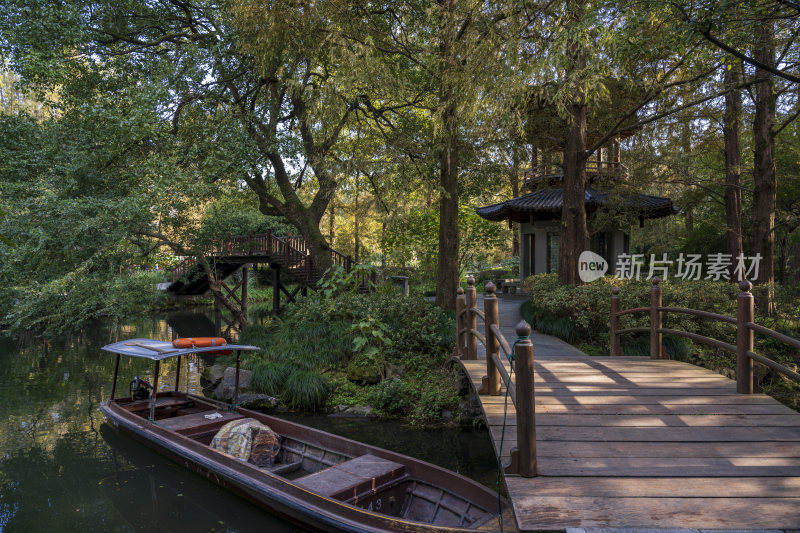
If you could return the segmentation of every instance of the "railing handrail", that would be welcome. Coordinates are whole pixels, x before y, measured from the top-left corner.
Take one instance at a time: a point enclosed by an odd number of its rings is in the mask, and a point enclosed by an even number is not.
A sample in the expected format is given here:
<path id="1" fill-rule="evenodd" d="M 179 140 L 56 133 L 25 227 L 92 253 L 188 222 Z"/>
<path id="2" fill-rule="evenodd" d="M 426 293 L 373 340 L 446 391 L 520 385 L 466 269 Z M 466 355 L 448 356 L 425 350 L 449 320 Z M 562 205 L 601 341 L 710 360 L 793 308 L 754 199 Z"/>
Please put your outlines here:
<path id="1" fill-rule="evenodd" d="M 524 320 L 515 326 L 519 337 L 512 348 L 499 328 L 499 304 L 495 294 L 496 286 L 489 281 L 484 288 L 484 311 L 477 308 L 475 281 L 471 275 L 467 280 L 467 289 L 458 288 L 456 302 L 457 332 L 455 354 L 463 360 L 477 360 L 477 341 L 481 342 L 486 348 L 486 371 L 479 394 L 500 395 L 502 383 L 506 384 L 508 394 L 516 411 L 517 425 L 517 447 L 512 450 L 511 463 L 504 471 L 527 477 L 536 476 L 536 453 L 533 362 L 533 346 L 529 338 L 532 329 Z M 506 370 L 505 364 L 500 357 L 500 349 L 504 352 L 507 360 L 512 361 L 511 371 Z M 484 319 L 485 336 L 477 328 L 477 317 Z M 511 375 L 513 371 L 517 377 L 512 386 Z"/>
<path id="2" fill-rule="evenodd" d="M 800 349 L 800 340 L 794 338 L 754 323 L 752 284 L 746 280 L 739 282 L 740 293 L 737 297 L 737 317 L 699 310 L 661 305 L 661 291 L 659 278 L 654 277 L 652 282 L 650 306 L 619 310 L 619 290 L 616 286 L 612 290 L 611 305 L 611 355 L 622 355 L 621 344 L 618 336 L 625 334 L 651 332 L 651 358 L 658 359 L 663 357 L 660 335 L 666 334 L 684 337 L 722 349 L 737 353 L 737 391 L 741 393 L 753 393 L 753 361 L 759 362 L 788 377 L 800 382 L 800 374 L 777 362 L 757 354 L 753 351 L 754 345 L 754 332 L 761 334 L 784 343 L 796 349 Z M 736 325 L 737 329 L 736 344 L 731 344 L 705 336 L 680 330 L 662 328 L 662 317 L 665 312 L 686 314 L 730 324 Z M 620 329 L 618 317 L 635 312 L 651 312 L 651 326 L 647 328 L 640 327 Z"/>
<path id="3" fill-rule="evenodd" d="M 270 230 L 265 233 L 254 233 L 243 235 L 228 235 L 222 239 L 212 241 L 209 246 L 199 251 L 200 256 L 222 256 L 226 255 L 251 256 L 267 253 L 275 255 L 278 263 L 285 262 L 284 267 L 305 275 L 307 282 L 316 279 L 314 275 L 322 275 L 314 267 L 314 262 L 308 244 L 302 237 L 290 234 L 284 235 L 275 235 Z M 343 267 L 348 273 L 352 267 L 352 258 L 330 247 L 332 264 Z M 174 282 L 189 271 L 190 265 L 195 263 L 194 258 L 186 258 L 173 272 L 172 281 Z"/>
<path id="4" fill-rule="evenodd" d="M 564 174 L 564 168 L 562 164 L 555 163 L 532 166 L 524 172 L 524 183 L 529 184 L 539 181 L 557 178 L 563 178 Z M 630 172 L 629 168 L 624 164 L 618 161 L 606 161 L 586 160 L 586 170 L 588 174 L 609 175 L 618 175 L 624 177 L 628 176 Z"/>

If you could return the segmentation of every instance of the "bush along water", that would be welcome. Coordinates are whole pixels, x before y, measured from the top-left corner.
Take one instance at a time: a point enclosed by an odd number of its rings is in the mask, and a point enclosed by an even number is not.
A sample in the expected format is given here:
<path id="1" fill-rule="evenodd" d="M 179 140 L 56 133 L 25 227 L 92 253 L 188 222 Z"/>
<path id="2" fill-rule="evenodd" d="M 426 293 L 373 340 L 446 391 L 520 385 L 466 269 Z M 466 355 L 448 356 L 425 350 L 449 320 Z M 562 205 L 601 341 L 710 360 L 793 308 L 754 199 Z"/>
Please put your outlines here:
<path id="1" fill-rule="evenodd" d="M 620 287 L 620 309 L 649 306 L 652 280 L 621 280 L 609 276 L 585 285 L 572 286 L 562 285 L 555 274 L 541 274 L 526 278 L 524 286 L 531 299 L 521 306 L 521 316 L 539 332 L 555 336 L 573 344 L 589 355 L 608 355 L 610 336 L 610 300 L 612 287 Z M 661 282 L 663 306 L 697 309 L 735 317 L 738 287 L 726 281 L 694 280 L 666 280 Z M 663 343 L 670 358 L 700 365 L 732 377 L 736 366 L 734 354 L 691 341 L 683 337 L 664 335 Z M 735 345 L 736 330 L 734 325 L 684 314 L 664 313 L 664 327 L 694 333 Z M 795 338 L 800 338 L 800 328 L 797 324 L 794 294 L 788 288 L 776 287 L 779 313 L 776 317 L 764 317 L 756 308 L 756 322 Z M 756 375 L 763 390 L 796 409 L 800 408 L 800 385 L 760 365 L 756 365 Z M 756 351 L 796 370 L 800 361 L 797 354 L 784 344 L 756 335 Z M 626 334 L 621 339 L 624 354 L 630 356 L 649 356 L 649 336 Z M 620 317 L 620 328 L 650 327 L 649 313 L 634 313 Z"/>
<path id="2" fill-rule="evenodd" d="M 333 289 L 327 294 L 316 293 L 287 309 L 286 313 L 269 327 L 252 325 L 241 331 L 240 342 L 260 346 L 263 351 L 250 354 L 243 364 L 252 371 L 251 388 L 275 396 L 288 408 L 308 411 L 341 410 L 357 406 L 370 406 L 373 413 L 404 418 L 415 424 L 429 424 L 441 421 L 442 413 L 455 412 L 459 401 L 454 374 L 446 363 L 455 341 L 455 325 L 452 316 L 421 296 L 404 296 L 395 292 L 360 294 L 351 290 L 340 291 Z"/>

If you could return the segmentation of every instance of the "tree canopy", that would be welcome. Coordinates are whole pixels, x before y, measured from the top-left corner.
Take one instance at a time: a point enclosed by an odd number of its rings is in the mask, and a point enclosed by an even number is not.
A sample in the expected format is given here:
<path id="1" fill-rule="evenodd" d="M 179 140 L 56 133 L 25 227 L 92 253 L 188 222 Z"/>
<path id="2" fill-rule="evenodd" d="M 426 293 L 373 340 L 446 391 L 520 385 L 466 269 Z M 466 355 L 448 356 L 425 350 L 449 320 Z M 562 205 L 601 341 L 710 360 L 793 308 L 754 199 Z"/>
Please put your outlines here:
<path id="1" fill-rule="evenodd" d="M 437 302 L 451 307 L 460 273 L 491 266 L 512 255 L 513 229 L 475 220 L 474 208 L 522 194 L 523 171 L 541 164 L 564 166 L 565 207 L 561 247 L 564 282 L 576 282 L 572 265 L 590 237 L 583 201 L 586 162 L 598 154 L 618 150 L 631 171 L 628 180 L 608 186 L 672 196 L 682 214 L 632 230 L 640 251 L 701 249 L 726 251 L 724 233 L 741 236 L 741 251 L 764 255 L 781 283 L 793 282 L 800 261 L 799 212 L 793 200 L 797 182 L 798 11 L 788 3 L 702 1 L 698 2 L 553 2 L 460 0 L 373 2 L 216 2 L 192 0 L 46 2 L 41 0 L 2 0 L 0 23 L 0 280 L 6 289 L 0 298 L 9 311 L 0 324 L 21 325 L 44 313 L 49 321 L 74 311 L 52 304 L 67 295 L 85 303 L 81 317 L 110 312 L 92 296 L 92 287 L 111 287 L 121 274 L 131 276 L 192 253 L 223 233 L 269 228 L 303 235 L 323 266 L 331 247 L 379 265 L 421 265 L 438 284 Z M 726 111 L 735 93 L 743 97 L 737 112 Z"/>

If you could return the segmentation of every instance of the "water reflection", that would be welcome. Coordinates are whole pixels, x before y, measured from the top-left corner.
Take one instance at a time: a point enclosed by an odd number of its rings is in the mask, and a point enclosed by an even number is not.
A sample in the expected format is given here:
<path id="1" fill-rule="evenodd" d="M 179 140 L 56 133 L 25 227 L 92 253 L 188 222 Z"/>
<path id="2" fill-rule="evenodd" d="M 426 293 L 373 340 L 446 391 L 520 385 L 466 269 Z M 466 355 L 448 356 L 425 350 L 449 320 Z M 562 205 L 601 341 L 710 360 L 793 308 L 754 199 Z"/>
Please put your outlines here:
<path id="1" fill-rule="evenodd" d="M 109 438 L 107 425 L 97 407 L 110 393 L 114 356 L 99 350 L 100 346 L 130 337 L 146 337 L 170 340 L 174 331 L 166 315 L 114 327 L 99 325 L 78 334 L 49 340 L 0 338 L 0 521 L 0 531 L 238 531 L 297 531 L 296 527 L 268 514 L 134 443 L 123 449 L 125 440 Z M 129 381 L 135 374 L 152 379 L 152 362 L 124 357 L 121 361 L 118 391 L 127 391 Z M 200 393 L 199 375 L 205 362 L 195 357 L 183 358 L 181 386 Z M 175 361 L 162 365 L 159 389 L 174 387 Z"/>
<path id="2" fill-rule="evenodd" d="M 120 435 L 106 424 L 97 407 L 109 396 L 115 357 L 98 349 L 104 345 L 135 336 L 169 340 L 174 336 L 208 336 L 209 315 L 185 313 L 157 316 L 114 327 L 101 324 L 77 334 L 49 340 L 35 339 L 12 340 L 0 338 L 0 532 L 11 531 L 225 531 L 234 532 L 269 531 L 277 533 L 299 531 L 295 526 L 270 515 Z M 487 435 L 466 431 L 413 432 L 398 424 L 337 420 L 321 416 L 300 420 L 329 431 L 422 458 L 460 472 L 493 486 L 493 456 Z M 153 364 L 145 359 L 121 358 L 117 391 L 127 395 L 129 381 L 136 375 L 152 380 Z M 208 361 L 194 356 L 182 358 L 180 389 L 202 394 L 199 377 Z M 174 387 L 175 359 L 160 365 L 159 390 L 170 390 Z"/>

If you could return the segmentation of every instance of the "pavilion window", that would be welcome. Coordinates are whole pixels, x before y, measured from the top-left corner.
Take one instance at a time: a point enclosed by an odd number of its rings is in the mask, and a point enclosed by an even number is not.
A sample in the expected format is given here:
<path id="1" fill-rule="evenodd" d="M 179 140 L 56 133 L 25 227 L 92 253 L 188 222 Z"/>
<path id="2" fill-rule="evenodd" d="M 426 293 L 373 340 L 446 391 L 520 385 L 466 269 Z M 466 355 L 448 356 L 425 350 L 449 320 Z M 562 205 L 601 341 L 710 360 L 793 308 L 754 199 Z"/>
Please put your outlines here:
<path id="1" fill-rule="evenodd" d="M 598 232 L 591 236 L 590 241 L 590 250 L 599 255 L 608 261 L 611 255 L 609 247 L 610 241 L 607 236 L 607 232 Z"/>

